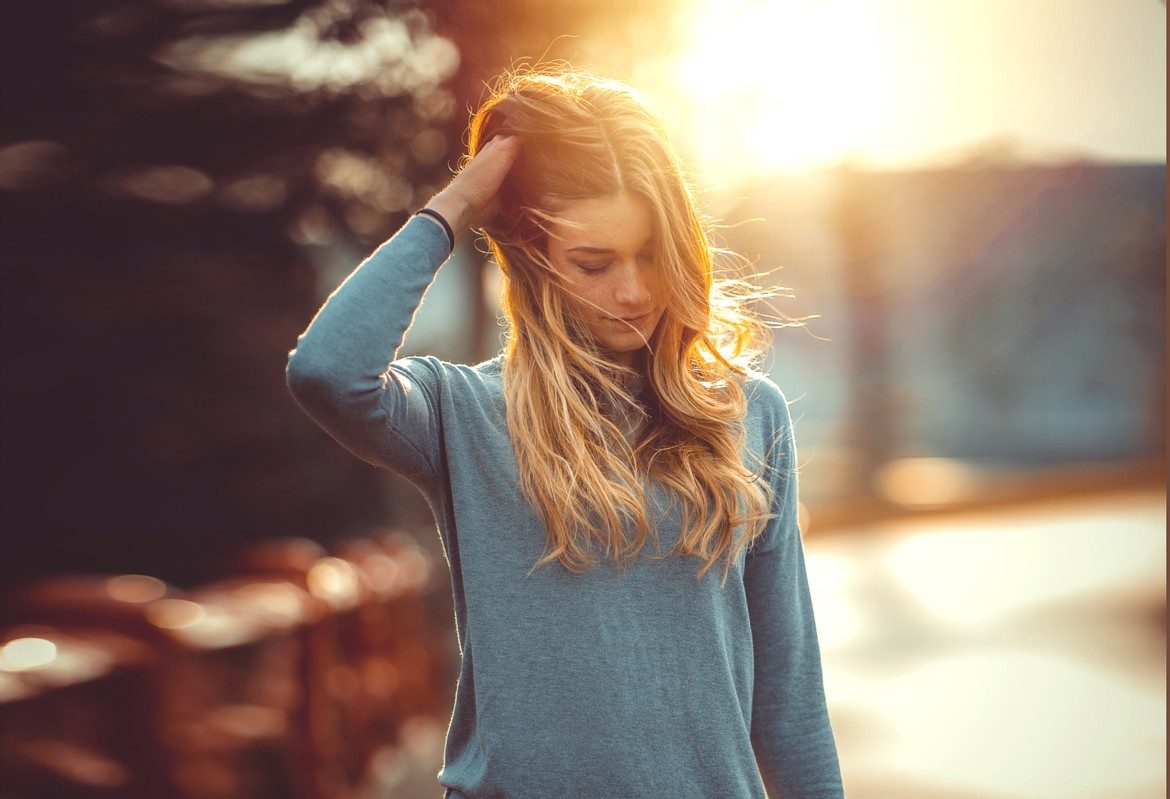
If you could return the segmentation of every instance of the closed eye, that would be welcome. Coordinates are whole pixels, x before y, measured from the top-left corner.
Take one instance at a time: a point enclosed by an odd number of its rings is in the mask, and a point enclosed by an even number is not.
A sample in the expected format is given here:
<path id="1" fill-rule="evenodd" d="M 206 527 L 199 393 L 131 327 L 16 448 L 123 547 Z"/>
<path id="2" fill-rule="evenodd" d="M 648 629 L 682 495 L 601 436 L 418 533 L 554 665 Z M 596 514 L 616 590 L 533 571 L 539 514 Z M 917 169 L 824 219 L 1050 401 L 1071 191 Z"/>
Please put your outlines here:
<path id="1" fill-rule="evenodd" d="M 582 271 L 591 274 L 599 273 L 609 266 L 613 261 L 596 261 L 594 262 L 574 262 L 574 265 Z"/>

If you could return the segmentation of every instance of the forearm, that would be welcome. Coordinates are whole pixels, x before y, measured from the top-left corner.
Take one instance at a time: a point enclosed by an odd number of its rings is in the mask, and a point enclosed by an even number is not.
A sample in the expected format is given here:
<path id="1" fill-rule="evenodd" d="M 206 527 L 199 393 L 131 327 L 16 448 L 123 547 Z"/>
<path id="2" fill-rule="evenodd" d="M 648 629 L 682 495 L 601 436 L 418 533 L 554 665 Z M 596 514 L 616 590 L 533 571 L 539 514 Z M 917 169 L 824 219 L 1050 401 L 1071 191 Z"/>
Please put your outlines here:
<path id="1" fill-rule="evenodd" d="M 837 751 L 825 700 L 820 652 L 801 552 L 782 548 L 749 557 L 747 576 L 752 585 L 751 610 L 756 657 L 756 684 L 754 689 L 751 732 L 758 764 L 770 796 L 792 799 L 839 799 L 843 794 Z"/>
<path id="2" fill-rule="evenodd" d="M 433 221 L 413 217 L 403 228 L 359 265 L 329 297 L 297 342 L 296 348 L 290 353 L 289 372 L 292 379 L 325 374 L 344 381 L 374 381 L 384 372 L 388 363 L 395 357 L 425 292 L 448 253 L 444 234 Z"/>
<path id="3" fill-rule="evenodd" d="M 295 399 L 319 424 L 359 457 L 386 466 L 398 444 L 385 438 L 387 424 L 404 436 L 422 436 L 427 431 L 412 429 L 428 424 L 427 408 L 418 405 L 423 397 L 409 397 L 405 386 L 391 384 L 394 378 L 387 365 L 394 360 L 425 292 L 450 250 L 446 235 L 434 221 L 416 216 L 361 264 L 326 301 L 290 353 L 286 380 Z M 401 467 L 412 470 L 418 463 Z"/>
<path id="4" fill-rule="evenodd" d="M 775 515 L 746 559 L 744 577 L 755 652 L 755 672 L 751 732 L 758 764 L 770 796 L 788 799 L 840 799 L 843 791 L 836 746 L 826 706 L 821 658 L 798 516 L 798 461 L 792 423 L 786 400 L 777 388 L 769 401 L 766 383 L 759 383 L 753 400 L 769 405 L 773 413 L 761 424 L 771 445 L 768 473 Z"/>

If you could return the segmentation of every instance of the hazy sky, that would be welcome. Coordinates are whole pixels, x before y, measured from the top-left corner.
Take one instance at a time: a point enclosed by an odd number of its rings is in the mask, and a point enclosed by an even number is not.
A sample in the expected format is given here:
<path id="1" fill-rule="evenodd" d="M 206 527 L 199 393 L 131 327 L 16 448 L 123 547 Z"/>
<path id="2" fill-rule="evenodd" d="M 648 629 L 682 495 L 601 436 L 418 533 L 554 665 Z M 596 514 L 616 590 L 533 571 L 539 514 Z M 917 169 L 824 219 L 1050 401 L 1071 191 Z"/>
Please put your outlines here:
<path id="1" fill-rule="evenodd" d="M 688 155 L 725 174 L 763 167 L 797 170 L 847 159 L 879 167 L 903 167 L 950 161 L 990 140 L 1015 140 L 1024 156 L 1055 157 L 1073 152 L 1120 161 L 1166 161 L 1166 7 L 1158 0 L 695 0 L 689 43 L 675 62 L 633 77 L 673 120 L 676 138 Z"/>

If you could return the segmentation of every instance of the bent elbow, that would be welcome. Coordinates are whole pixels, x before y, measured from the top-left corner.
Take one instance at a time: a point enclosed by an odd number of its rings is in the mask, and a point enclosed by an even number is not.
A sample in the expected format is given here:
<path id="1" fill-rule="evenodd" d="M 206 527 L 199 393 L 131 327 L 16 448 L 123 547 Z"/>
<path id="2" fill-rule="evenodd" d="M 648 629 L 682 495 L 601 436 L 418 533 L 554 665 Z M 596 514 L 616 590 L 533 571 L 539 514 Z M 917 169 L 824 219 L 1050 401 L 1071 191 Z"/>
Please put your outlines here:
<path id="1" fill-rule="evenodd" d="M 331 381 L 324 363 L 299 347 L 290 351 L 286 367 L 286 384 L 292 396 L 306 410 L 310 412 L 331 394 L 329 387 Z"/>

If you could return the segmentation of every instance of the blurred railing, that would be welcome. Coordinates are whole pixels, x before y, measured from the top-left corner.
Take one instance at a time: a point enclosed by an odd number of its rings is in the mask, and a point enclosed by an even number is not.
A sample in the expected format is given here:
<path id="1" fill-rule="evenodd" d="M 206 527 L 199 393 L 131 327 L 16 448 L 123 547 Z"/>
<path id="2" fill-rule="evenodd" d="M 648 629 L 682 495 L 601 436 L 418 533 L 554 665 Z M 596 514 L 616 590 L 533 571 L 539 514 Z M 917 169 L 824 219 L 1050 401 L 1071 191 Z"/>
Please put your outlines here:
<path id="1" fill-rule="evenodd" d="M 449 619 L 433 619 L 427 597 L 437 586 L 432 557 L 401 533 L 347 541 L 327 551 L 307 539 L 272 541 L 235 554 L 219 580 L 184 592 L 146 575 L 62 576 L 21 587 L 3 598 L 0 619 L 0 795 L 36 799 L 83 797 L 262 799 L 277 797 L 329 799 L 392 791 L 406 751 L 405 732 L 420 718 L 445 720 L 451 700 Z"/>

